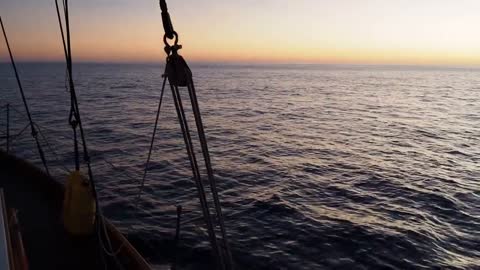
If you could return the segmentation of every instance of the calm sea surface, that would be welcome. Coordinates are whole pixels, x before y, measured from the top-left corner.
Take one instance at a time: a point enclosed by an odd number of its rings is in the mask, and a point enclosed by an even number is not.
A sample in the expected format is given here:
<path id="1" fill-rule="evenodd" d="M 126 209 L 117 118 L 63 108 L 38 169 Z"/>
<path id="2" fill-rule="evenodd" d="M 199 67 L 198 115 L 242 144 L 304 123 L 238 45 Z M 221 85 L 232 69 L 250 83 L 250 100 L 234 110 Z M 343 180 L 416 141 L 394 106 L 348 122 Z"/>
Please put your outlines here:
<path id="1" fill-rule="evenodd" d="M 279 66 L 215 65 L 193 64 L 193 71 L 223 205 L 228 233 L 238 269 L 424 269 L 439 268 L 480 269 L 480 69 L 456 68 L 285 65 Z M 176 217 L 175 204 L 184 206 L 180 256 L 185 268 L 208 268 L 209 245 L 200 215 L 199 205 L 170 92 L 166 92 L 150 170 L 138 209 L 134 206 L 152 132 L 162 79 L 162 65 L 77 64 L 75 80 L 94 171 L 104 211 L 154 265 L 173 255 L 172 246 Z M 48 162 L 58 179 L 64 179 L 65 171 L 73 168 L 72 133 L 68 125 L 69 96 L 65 89 L 65 68 L 63 64 L 18 64 L 34 119 L 40 127 Z M 0 64 L 0 105 L 8 103 L 20 112 L 12 111 L 12 133 L 20 132 L 27 123 L 11 68 Z M 12 150 L 17 155 L 40 165 L 28 130 L 14 140 Z M 5 114 L 3 110 L 0 114 L 0 131 L 5 130 Z"/>

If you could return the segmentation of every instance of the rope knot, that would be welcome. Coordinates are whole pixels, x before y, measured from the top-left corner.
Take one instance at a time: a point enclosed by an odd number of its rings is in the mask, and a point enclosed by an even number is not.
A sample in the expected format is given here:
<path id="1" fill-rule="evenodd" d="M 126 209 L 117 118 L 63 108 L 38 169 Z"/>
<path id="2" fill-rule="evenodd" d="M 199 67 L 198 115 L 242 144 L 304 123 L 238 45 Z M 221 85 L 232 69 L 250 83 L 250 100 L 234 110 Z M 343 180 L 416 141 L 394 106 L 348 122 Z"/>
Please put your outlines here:
<path id="1" fill-rule="evenodd" d="M 72 127 L 72 128 L 76 129 L 78 126 L 79 122 L 75 119 L 71 119 L 69 122 Z"/>

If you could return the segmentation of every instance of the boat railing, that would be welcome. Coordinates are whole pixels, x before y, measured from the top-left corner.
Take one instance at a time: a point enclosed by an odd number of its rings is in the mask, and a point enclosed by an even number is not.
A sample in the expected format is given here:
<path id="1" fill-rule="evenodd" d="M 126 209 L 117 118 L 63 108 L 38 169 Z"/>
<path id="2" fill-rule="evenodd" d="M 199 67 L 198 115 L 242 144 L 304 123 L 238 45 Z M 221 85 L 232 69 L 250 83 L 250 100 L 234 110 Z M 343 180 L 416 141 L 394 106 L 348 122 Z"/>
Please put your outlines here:
<path id="1" fill-rule="evenodd" d="M 10 153 L 14 142 L 16 140 L 23 135 L 30 125 L 27 123 L 20 128 L 18 132 L 12 133 L 14 127 L 18 120 L 27 118 L 22 112 L 17 109 L 10 103 L 5 103 L 7 104 L 0 105 L 0 116 L 2 127 L 0 130 L 0 140 L 4 141 L 0 144 L 6 153 Z M 13 111 L 20 117 L 17 119 L 13 116 Z"/>
<path id="2" fill-rule="evenodd" d="M 9 153 L 10 147 L 10 104 L 8 103 L 0 107 L 0 111 L 2 111 L 4 110 L 6 114 L 5 123 L 5 131 L 0 131 L 1 137 L 5 139 L 6 141 L 5 149 L 7 153 Z"/>

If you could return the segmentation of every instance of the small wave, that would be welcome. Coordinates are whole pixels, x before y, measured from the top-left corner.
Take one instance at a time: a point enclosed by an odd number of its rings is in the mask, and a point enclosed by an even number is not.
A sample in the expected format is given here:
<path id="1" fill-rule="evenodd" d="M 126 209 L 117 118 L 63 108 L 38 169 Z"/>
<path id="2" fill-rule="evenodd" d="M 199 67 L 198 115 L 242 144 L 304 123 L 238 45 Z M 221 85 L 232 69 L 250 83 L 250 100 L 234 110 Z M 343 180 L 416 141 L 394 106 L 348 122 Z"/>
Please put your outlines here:
<path id="1" fill-rule="evenodd" d="M 435 139 L 443 139 L 443 137 L 438 134 L 433 133 L 425 130 L 419 129 L 417 129 L 416 132 L 424 136 Z"/>
<path id="2" fill-rule="evenodd" d="M 134 89 L 138 87 L 138 85 L 134 84 L 125 84 L 123 85 L 119 85 L 111 86 L 110 89 Z"/>
<path id="3" fill-rule="evenodd" d="M 469 157 L 470 157 L 470 155 L 458 150 L 454 150 L 450 151 L 445 152 L 452 155 L 460 156 Z"/>
<path id="4" fill-rule="evenodd" d="M 367 67 L 317 67 L 285 66 L 280 69 L 220 66 L 198 67 L 198 96 L 205 122 L 228 233 L 235 260 L 239 262 L 237 269 L 422 269 L 453 268 L 474 269 L 479 258 L 478 245 L 480 191 L 478 187 L 478 116 L 474 110 L 478 100 L 477 75 L 457 76 L 464 71 L 447 69 L 439 76 L 438 69 Z M 85 116 L 85 128 L 95 176 L 106 215 L 124 229 L 133 223 L 136 230 L 128 231 L 130 240 L 153 264 L 174 258 L 172 247 L 176 216 L 174 209 L 158 205 L 163 201 L 182 203 L 187 218 L 201 217 L 197 195 L 171 96 L 167 94 L 147 183 L 143 194 L 148 210 L 137 220 L 130 215 L 137 210 L 125 200 L 137 192 L 138 184 L 110 168 L 102 159 L 111 160 L 136 178 L 141 178 L 161 85 L 160 66 L 78 65 L 79 99 Z M 68 94 L 63 87 L 64 67 L 59 65 L 54 69 L 31 68 L 30 85 L 39 89 L 31 92 L 32 112 L 41 126 L 56 127 L 50 137 L 73 135 L 65 120 L 68 114 Z M 213 269 L 209 264 L 210 252 L 204 224 L 199 222 L 182 226 L 180 250 L 186 269 Z M 46 153 L 50 166 L 61 165 L 71 168 L 73 160 L 71 139 L 53 145 L 59 152 L 59 161 L 53 160 L 54 153 Z M 34 143 L 27 134 L 12 147 L 12 152 L 41 166 Z M 14 79 L 9 72 L 0 72 L 8 91 L 0 91 L 0 98 L 22 106 L 15 94 Z M 14 131 L 26 125 L 15 112 Z M 201 153 L 197 156 L 205 176 Z M 189 120 L 191 132 L 195 131 L 195 124 Z M 195 150 L 201 149 L 194 135 Z M 187 267 L 198 260 L 200 267 Z M 298 78 L 293 85 L 289 78 Z M 0 65 L 0 69 L 11 67 Z"/>

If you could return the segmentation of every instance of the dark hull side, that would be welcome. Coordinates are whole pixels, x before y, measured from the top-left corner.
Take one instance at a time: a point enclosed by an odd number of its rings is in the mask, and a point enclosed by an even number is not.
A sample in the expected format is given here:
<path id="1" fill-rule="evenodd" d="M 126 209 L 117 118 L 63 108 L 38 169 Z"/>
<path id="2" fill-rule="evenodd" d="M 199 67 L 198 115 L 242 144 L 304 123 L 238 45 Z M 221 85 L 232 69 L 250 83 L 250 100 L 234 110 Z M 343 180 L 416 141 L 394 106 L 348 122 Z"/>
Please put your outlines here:
<path id="1" fill-rule="evenodd" d="M 69 235 L 65 232 L 61 219 L 64 188 L 62 184 L 49 177 L 30 163 L 0 151 L 0 188 L 4 189 L 7 207 L 18 209 L 18 218 L 30 269 L 106 269 L 151 269 L 143 258 L 113 225 L 107 222 L 107 229 L 114 248 L 123 244 L 122 248 L 116 257 L 116 261 L 111 257 L 102 253 L 96 237 L 76 238 Z"/>

